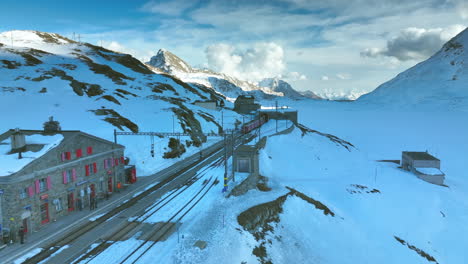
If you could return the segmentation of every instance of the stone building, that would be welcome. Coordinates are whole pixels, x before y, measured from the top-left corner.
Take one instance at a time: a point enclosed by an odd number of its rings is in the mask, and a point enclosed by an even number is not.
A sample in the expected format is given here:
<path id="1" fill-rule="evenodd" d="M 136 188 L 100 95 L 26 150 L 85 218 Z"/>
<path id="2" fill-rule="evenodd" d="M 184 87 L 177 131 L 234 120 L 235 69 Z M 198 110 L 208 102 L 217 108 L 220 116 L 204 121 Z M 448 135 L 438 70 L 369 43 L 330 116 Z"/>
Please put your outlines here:
<path id="1" fill-rule="evenodd" d="M 37 230 L 50 222 L 75 211 L 90 207 L 90 202 L 96 199 L 101 198 L 114 192 L 118 182 L 125 183 L 124 156 L 124 146 L 103 139 L 80 131 L 63 131 L 59 129 L 52 131 L 45 130 L 10 130 L 0 135 L 0 223 L 3 230 L 2 234 L 7 236 L 16 234 L 20 226 L 24 226 L 26 232 Z"/>
<path id="2" fill-rule="evenodd" d="M 239 96 L 238 96 L 234 103 L 234 111 L 235 111 L 241 114 L 249 114 L 256 111 L 260 108 L 260 104 L 255 103 L 255 98 L 251 95 L 241 95 Z"/>
<path id="3" fill-rule="evenodd" d="M 428 182 L 439 185 L 444 185 L 445 175 L 440 169 L 440 160 L 426 152 L 413 152 L 403 151 L 401 165 L 403 169 L 413 172 L 419 178 Z"/>

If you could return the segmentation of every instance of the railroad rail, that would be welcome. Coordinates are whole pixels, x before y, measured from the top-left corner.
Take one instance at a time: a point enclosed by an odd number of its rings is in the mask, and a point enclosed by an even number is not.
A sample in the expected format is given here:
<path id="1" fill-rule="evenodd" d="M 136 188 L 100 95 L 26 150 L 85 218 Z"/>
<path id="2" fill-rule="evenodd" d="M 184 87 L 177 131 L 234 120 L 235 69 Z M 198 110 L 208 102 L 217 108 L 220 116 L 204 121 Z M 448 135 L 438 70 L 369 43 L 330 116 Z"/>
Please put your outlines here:
<path id="1" fill-rule="evenodd" d="M 128 201 L 114 208 L 99 218 L 92 222 L 85 225 L 76 227 L 69 232 L 43 247 L 44 250 L 23 262 L 25 264 L 33 264 L 38 263 L 48 258 L 55 253 L 62 247 L 71 243 L 92 230 L 123 211 L 128 208 L 134 205 L 139 201 L 148 195 L 164 186 L 166 184 L 193 168 L 197 165 L 200 160 L 197 158 L 189 158 L 189 164 L 173 174 L 169 176 L 154 186 L 142 192 Z M 223 149 L 223 145 L 221 144 L 206 155 L 204 159 L 206 159 L 219 152 Z"/>
<path id="2" fill-rule="evenodd" d="M 186 181 L 184 185 L 174 190 L 159 200 L 154 204 L 146 209 L 135 218 L 131 221 L 127 222 L 123 228 L 118 230 L 109 236 L 109 239 L 102 240 L 96 247 L 82 255 L 76 260 L 72 263 L 82 263 L 82 261 L 86 261 L 83 263 L 89 263 L 102 252 L 111 246 L 115 243 L 123 238 L 129 233 L 137 229 L 142 226 L 145 220 L 152 216 L 171 201 L 181 194 L 191 186 L 195 183 L 202 179 L 205 174 L 199 175 L 209 169 L 208 165 L 204 170 L 195 175 Z M 222 158 L 220 158 L 211 164 L 216 162 Z M 152 211 L 155 207 L 157 210 Z"/>

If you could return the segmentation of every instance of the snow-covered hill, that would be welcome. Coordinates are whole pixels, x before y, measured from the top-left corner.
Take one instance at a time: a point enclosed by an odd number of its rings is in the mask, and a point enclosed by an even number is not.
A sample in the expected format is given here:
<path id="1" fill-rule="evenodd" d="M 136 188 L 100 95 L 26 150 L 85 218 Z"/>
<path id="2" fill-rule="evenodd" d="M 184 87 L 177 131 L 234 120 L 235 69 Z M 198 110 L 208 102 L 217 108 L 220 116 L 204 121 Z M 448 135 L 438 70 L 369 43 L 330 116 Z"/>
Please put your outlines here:
<path id="1" fill-rule="evenodd" d="M 242 94 L 251 94 L 260 100 L 268 100 L 277 98 L 279 96 L 289 99 L 305 99 L 291 87 L 284 88 L 283 80 L 280 87 L 270 86 L 270 83 L 257 84 L 232 77 L 225 74 L 219 73 L 206 69 L 198 69 L 194 68 L 171 52 L 161 49 L 150 60 L 147 64 L 151 65 L 158 72 L 164 72 L 177 77 L 182 80 L 188 83 L 194 83 L 203 85 L 212 88 L 226 96 L 231 98 L 235 98 Z M 287 94 L 282 94 L 284 90 Z"/>
<path id="2" fill-rule="evenodd" d="M 42 129 L 42 123 L 52 116 L 61 123 L 63 130 L 80 130 L 112 140 L 113 129 L 130 131 L 191 132 L 218 132 L 221 113 L 200 108 L 192 104 L 196 100 L 224 100 L 223 96 L 206 87 L 187 84 L 172 76 L 165 74 L 157 74 L 132 56 L 115 52 L 87 43 L 79 43 L 56 34 L 33 31 L 12 31 L 0 33 L 0 110 L 1 114 L 0 133 L 12 128 L 19 127 L 25 129 Z M 128 143 L 127 152 L 132 160 L 146 163 L 145 168 L 157 167 L 162 164 L 161 157 L 167 146 L 167 139 L 155 139 L 156 159 L 150 159 L 150 138 L 124 138 L 119 138 L 121 143 Z M 198 146 L 207 139 L 194 135 L 190 138 L 181 138 L 185 144 Z M 237 116 L 234 112 L 230 116 Z"/>
<path id="3" fill-rule="evenodd" d="M 371 93 L 362 96 L 357 100 L 361 102 L 373 103 L 397 106 L 397 107 L 413 105 L 424 105 L 430 107 L 447 108 L 467 108 L 468 98 L 468 29 L 466 29 L 446 43 L 438 52 L 428 59 L 401 73 L 393 79 L 381 85 Z"/>

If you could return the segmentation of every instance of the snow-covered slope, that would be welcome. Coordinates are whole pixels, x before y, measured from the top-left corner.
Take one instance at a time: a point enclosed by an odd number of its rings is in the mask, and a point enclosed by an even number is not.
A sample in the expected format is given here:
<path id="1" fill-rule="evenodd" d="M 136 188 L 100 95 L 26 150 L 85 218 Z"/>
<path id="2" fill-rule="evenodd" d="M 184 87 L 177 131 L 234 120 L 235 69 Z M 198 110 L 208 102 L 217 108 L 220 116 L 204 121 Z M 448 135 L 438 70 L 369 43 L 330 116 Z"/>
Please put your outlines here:
<path id="1" fill-rule="evenodd" d="M 212 88 L 226 96 L 231 98 L 235 98 L 242 94 L 249 94 L 254 95 L 258 100 L 267 99 L 273 99 L 279 96 L 283 96 L 282 92 L 275 90 L 270 87 L 255 84 L 251 82 L 240 80 L 225 74 L 219 73 L 206 69 L 199 69 L 193 68 L 187 63 L 172 53 L 166 50 L 159 50 L 155 56 L 153 56 L 147 64 L 155 68 L 156 71 L 164 72 L 177 77 L 182 80 L 189 83 L 194 83 L 206 86 Z M 301 98 L 300 94 L 291 92 L 285 95 L 283 97 L 293 96 L 292 99 L 296 99 Z"/>
<path id="2" fill-rule="evenodd" d="M 56 34 L 33 31 L 11 31 L 0 33 L 0 111 L 2 115 L 0 126 L 0 133 L 15 127 L 26 129 L 41 129 L 43 122 L 52 116 L 59 121 L 64 130 L 80 130 L 112 140 L 113 129 L 130 131 L 195 132 L 218 132 L 220 113 L 197 107 L 192 104 L 195 100 L 224 100 L 223 96 L 208 88 L 187 84 L 172 76 L 165 74 L 156 74 L 132 56 L 115 52 L 86 43 L 79 43 Z M 155 139 L 156 151 L 156 158 L 151 160 L 149 138 L 123 137 L 118 140 L 128 144 L 127 151 L 133 161 L 147 161 L 143 167 L 152 167 L 147 163 L 161 164 L 161 157 L 167 145 L 167 139 Z M 197 146 L 206 139 L 195 135 L 190 138 L 182 138 L 183 142 L 193 143 Z M 141 148 L 147 150 L 142 153 Z M 145 153 L 144 157 L 138 155 Z"/>
<path id="3" fill-rule="evenodd" d="M 393 105 L 397 107 L 411 105 L 425 105 L 430 107 L 447 108 L 467 108 L 468 96 L 468 28 L 460 33 L 444 45 L 441 50 L 427 60 L 420 63 L 400 74 L 393 79 L 381 85 L 371 93 L 364 95 L 357 100 L 361 102 Z"/>

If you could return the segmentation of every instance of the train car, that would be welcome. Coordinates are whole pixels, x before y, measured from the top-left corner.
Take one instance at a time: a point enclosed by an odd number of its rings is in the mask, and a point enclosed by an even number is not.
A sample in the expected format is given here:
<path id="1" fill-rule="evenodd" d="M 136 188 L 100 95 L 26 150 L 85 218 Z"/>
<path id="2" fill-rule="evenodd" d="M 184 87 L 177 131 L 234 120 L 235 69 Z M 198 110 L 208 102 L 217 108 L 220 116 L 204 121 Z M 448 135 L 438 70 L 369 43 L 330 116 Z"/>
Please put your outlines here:
<path id="1" fill-rule="evenodd" d="M 262 115 L 259 119 L 256 119 L 246 124 L 242 127 L 242 133 L 246 134 L 259 127 L 268 121 L 268 117 L 266 115 Z"/>

